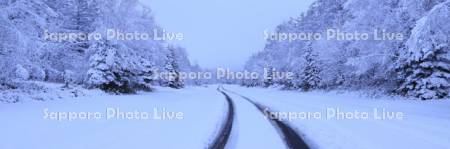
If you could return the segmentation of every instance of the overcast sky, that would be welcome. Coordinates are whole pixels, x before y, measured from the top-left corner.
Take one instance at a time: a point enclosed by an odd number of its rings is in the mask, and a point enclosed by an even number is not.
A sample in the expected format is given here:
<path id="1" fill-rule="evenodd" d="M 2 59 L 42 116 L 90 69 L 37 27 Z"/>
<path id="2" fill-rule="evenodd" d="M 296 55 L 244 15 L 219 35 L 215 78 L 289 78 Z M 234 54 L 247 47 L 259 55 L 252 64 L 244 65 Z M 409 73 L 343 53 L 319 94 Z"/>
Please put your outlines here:
<path id="1" fill-rule="evenodd" d="M 246 60 L 254 53 L 261 50 L 264 46 L 264 29 L 273 30 L 277 25 L 291 17 L 296 16 L 305 11 L 314 0 L 140 0 L 153 9 L 156 20 L 161 26 L 170 32 L 181 32 L 185 35 L 184 40 L 175 43 L 186 48 L 190 59 L 205 68 L 212 68 L 219 67 L 237 69 L 241 69 Z"/>

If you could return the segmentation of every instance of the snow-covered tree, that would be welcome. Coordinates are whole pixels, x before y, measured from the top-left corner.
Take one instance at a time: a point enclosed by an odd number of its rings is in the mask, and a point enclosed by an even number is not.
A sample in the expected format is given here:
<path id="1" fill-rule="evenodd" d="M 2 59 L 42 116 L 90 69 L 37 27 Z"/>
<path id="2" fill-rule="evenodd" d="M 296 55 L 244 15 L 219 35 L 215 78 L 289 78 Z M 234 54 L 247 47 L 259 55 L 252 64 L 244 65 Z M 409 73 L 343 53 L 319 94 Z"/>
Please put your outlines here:
<path id="1" fill-rule="evenodd" d="M 123 58 L 119 54 L 117 45 L 114 45 L 106 41 L 107 42 L 101 42 L 94 46 L 93 48 L 97 49 L 97 52 L 91 57 L 90 62 L 90 68 L 87 73 L 87 78 L 86 82 L 89 88 L 99 88 L 106 91 L 121 93 L 130 93 L 134 92 L 130 85 L 130 79 L 131 73 L 123 68 Z"/>
<path id="2" fill-rule="evenodd" d="M 182 79 L 180 76 L 180 71 L 179 62 L 177 59 L 177 47 L 175 47 L 171 45 L 169 45 L 167 49 L 168 51 L 166 62 L 164 69 L 164 70 L 166 74 L 164 77 L 165 77 L 164 84 L 169 87 L 178 89 L 184 87 L 184 84 Z"/>
<path id="3" fill-rule="evenodd" d="M 241 84 L 245 86 L 250 87 L 263 86 L 264 84 L 264 68 L 266 63 L 267 62 L 263 61 L 267 59 L 267 54 L 263 52 L 259 53 L 257 53 L 251 56 L 249 60 L 246 63 L 244 67 L 244 68 L 246 71 L 259 74 L 260 77 L 256 78 L 246 78 L 243 80 L 242 80 Z"/>
<path id="4" fill-rule="evenodd" d="M 269 87 L 273 85 L 274 85 L 274 68 L 270 66 L 269 66 L 265 68 L 266 70 L 264 78 L 264 87 Z"/>
<path id="5" fill-rule="evenodd" d="M 314 52 L 310 44 L 305 51 L 304 57 L 306 64 L 304 68 L 302 74 L 302 78 L 301 76 L 303 83 L 302 81 L 301 87 L 304 91 L 308 91 L 312 89 L 316 89 L 319 88 L 321 79 L 320 78 L 319 73 L 320 75 L 320 70 L 319 65 L 317 60 L 317 56 Z"/>
<path id="6" fill-rule="evenodd" d="M 450 40 L 449 36 L 450 32 L 450 26 L 448 23 L 450 20 L 450 0 L 434 7 L 428 14 L 418 21 L 415 27 L 412 31 L 412 34 L 406 44 L 407 45 L 405 50 L 399 61 L 399 65 L 397 69 L 399 72 L 399 79 L 401 84 L 397 91 L 403 95 L 425 99 L 444 98 L 449 96 L 450 86 Z"/>
<path id="7" fill-rule="evenodd" d="M 155 29 L 161 29 L 154 20 L 151 9 L 143 5 L 137 0 L 0 0 L 0 67 L 4 69 L 0 76 L 0 90 L 27 90 L 27 86 L 44 81 L 60 83 L 70 88 L 80 85 L 90 88 L 99 88 L 107 91 L 121 93 L 132 93 L 138 90 L 151 90 L 151 85 L 158 81 L 154 77 L 155 70 L 164 68 L 167 51 L 163 41 L 151 40 Z M 131 32 L 146 33 L 150 36 L 148 40 L 133 40 L 105 39 L 107 29 L 114 29 L 126 33 Z M 100 34 L 104 38 L 100 40 L 94 39 L 83 39 L 55 41 L 47 38 L 51 33 L 76 34 Z M 191 68 L 186 51 L 178 50 L 177 57 L 180 69 L 184 71 Z"/>
<path id="8" fill-rule="evenodd" d="M 320 80 L 318 87 L 325 89 L 352 89 L 375 90 L 386 93 L 400 92 L 404 95 L 417 97 L 427 93 L 426 98 L 444 98 L 448 93 L 448 82 L 443 80 L 448 80 L 447 69 L 440 69 L 447 67 L 446 52 L 439 51 L 448 51 L 448 39 L 445 35 L 447 26 L 439 20 L 447 21 L 448 16 L 444 15 L 443 6 L 446 0 L 382 0 L 378 1 L 368 0 L 318 0 L 310 6 L 308 11 L 281 24 L 275 29 L 275 33 L 319 33 L 322 38 L 318 39 L 297 40 L 293 41 L 268 40 L 263 50 L 250 58 L 244 69 L 250 71 L 254 71 L 268 64 L 278 70 L 293 72 L 297 75 L 291 80 L 277 80 L 273 82 L 279 84 L 288 89 L 295 89 L 302 88 L 305 81 L 305 70 L 314 72 L 313 80 Z M 367 34 L 369 39 L 365 40 L 359 40 L 328 38 L 327 30 L 339 31 L 343 33 L 362 33 Z M 310 62 L 303 57 L 309 48 L 313 50 L 316 58 L 314 63 L 321 64 L 312 69 Z M 265 86 L 262 80 L 244 80 L 243 85 L 251 85 Z M 402 35 L 402 37 L 393 39 L 380 39 L 381 36 L 387 37 L 383 33 Z M 429 18 L 423 29 L 419 29 L 420 22 L 425 16 Z M 413 93 L 420 88 L 428 88 L 419 94 Z M 401 88 L 398 84 L 398 80 L 409 80 L 400 82 Z M 439 16 L 436 10 L 439 6 L 440 11 Z M 421 81 L 423 85 L 415 86 Z M 429 17 L 435 15 L 440 17 Z M 443 32 L 442 36 L 437 34 Z M 267 60 L 268 56 L 272 61 Z"/>
<path id="9" fill-rule="evenodd" d="M 272 67 L 273 61 L 271 58 L 272 57 L 266 57 L 264 61 L 266 62 L 265 66 L 264 67 L 264 76 L 263 81 L 264 87 L 269 87 L 273 85 L 274 85 L 274 80 L 275 82 L 274 78 L 275 77 L 274 75 L 274 70 L 275 72 L 273 65 Z"/>
<path id="10" fill-rule="evenodd" d="M 67 70 L 63 72 L 64 83 L 64 87 L 67 88 L 71 88 L 71 87 L 74 83 L 75 82 L 74 79 L 74 72 L 70 71 L 71 70 Z"/>

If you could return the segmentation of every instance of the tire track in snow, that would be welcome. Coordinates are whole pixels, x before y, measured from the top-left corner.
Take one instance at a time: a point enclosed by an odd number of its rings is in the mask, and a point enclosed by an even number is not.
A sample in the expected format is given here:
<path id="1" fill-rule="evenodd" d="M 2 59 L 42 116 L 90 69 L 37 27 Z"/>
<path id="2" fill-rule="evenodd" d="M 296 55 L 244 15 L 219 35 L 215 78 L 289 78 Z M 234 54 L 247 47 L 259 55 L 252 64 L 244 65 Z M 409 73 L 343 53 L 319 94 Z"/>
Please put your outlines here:
<path id="1" fill-rule="evenodd" d="M 232 129 L 234 117 L 234 110 L 235 112 L 234 104 L 232 100 L 225 92 L 220 89 L 221 87 L 220 85 L 217 89 L 217 91 L 221 93 L 225 96 L 228 106 L 228 111 L 225 123 L 221 126 L 220 132 L 218 136 L 216 137 L 214 141 L 209 148 L 210 149 L 224 149 L 230 137 Z"/>
<path id="2" fill-rule="evenodd" d="M 310 149 L 309 147 L 298 133 L 292 128 L 288 125 L 281 121 L 277 119 L 273 119 L 267 118 L 276 127 L 284 138 L 283 139 L 287 145 L 290 149 Z M 267 107 L 255 102 L 249 98 L 242 95 L 233 91 L 227 90 L 222 87 L 224 91 L 230 92 L 239 96 L 243 98 L 252 104 L 265 116 L 267 116 L 266 115 L 265 111 L 269 113 L 271 113 L 271 111 L 266 110 L 268 109 Z"/>

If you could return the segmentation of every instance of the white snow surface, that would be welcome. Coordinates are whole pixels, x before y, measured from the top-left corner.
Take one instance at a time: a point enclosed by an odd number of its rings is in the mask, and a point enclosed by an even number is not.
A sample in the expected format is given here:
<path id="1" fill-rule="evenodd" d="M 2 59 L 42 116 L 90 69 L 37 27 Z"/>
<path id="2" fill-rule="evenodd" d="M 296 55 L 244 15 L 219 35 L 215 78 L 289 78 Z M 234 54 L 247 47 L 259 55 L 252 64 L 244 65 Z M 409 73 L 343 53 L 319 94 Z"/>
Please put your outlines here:
<path id="1" fill-rule="evenodd" d="M 365 97 L 352 93 L 334 93 L 314 92 L 304 93 L 296 91 L 282 91 L 276 88 L 267 89 L 259 88 L 247 88 L 229 85 L 224 87 L 229 90 L 237 92 L 259 103 L 269 107 L 271 111 L 284 112 L 318 112 L 322 113 L 322 119 L 306 118 L 305 119 L 299 118 L 290 120 L 282 119 L 303 134 L 306 141 L 313 148 L 337 149 L 344 148 L 375 149 L 383 148 L 387 149 L 410 148 L 438 148 L 440 149 L 449 148 L 450 144 L 450 129 L 447 128 L 450 126 L 450 100 L 444 100 L 422 101 L 414 100 L 398 99 L 389 97 L 378 99 L 373 99 Z M 339 108 L 342 112 L 352 112 L 356 110 L 360 112 L 366 112 L 372 115 L 367 119 L 342 119 L 326 118 L 326 108 L 335 109 Z M 374 109 L 403 113 L 403 119 L 380 120 L 372 117 Z"/>
<path id="2" fill-rule="evenodd" d="M 3 149 L 82 149 L 97 149 L 101 148 L 116 149 L 122 149 L 126 148 L 141 149 L 152 147 L 159 148 L 185 148 L 194 149 L 207 147 L 215 136 L 225 116 L 226 106 L 224 96 L 217 92 L 214 88 L 194 87 L 190 87 L 182 90 L 177 90 L 165 88 L 156 88 L 156 91 L 151 93 L 141 93 L 137 95 L 109 95 L 101 94 L 82 97 L 75 99 L 65 99 L 49 101 L 21 102 L 13 104 L 0 104 L 0 148 Z M 167 111 L 176 112 L 183 112 L 183 120 L 159 120 L 153 119 L 151 114 L 149 119 L 144 120 L 114 119 L 106 119 L 106 108 L 117 108 L 124 112 L 134 112 L 134 110 L 154 114 L 154 107 L 161 111 L 163 107 Z M 61 121 L 46 119 L 44 111 L 47 107 L 49 112 L 102 112 L 104 117 L 100 119 Z"/>
<path id="3" fill-rule="evenodd" d="M 94 91 L 78 98 L 70 98 L 66 96 L 58 100 L 37 101 L 27 100 L 12 104 L 0 104 L 0 149 L 56 149 L 63 148 L 67 149 L 128 148 L 164 148 L 173 149 L 184 148 L 193 149 L 206 148 L 215 139 L 226 116 L 227 104 L 224 96 L 216 90 L 216 84 L 208 87 L 189 87 L 179 90 L 157 87 L 155 92 L 132 95 L 110 95 Z M 231 85 L 224 85 L 225 89 L 239 93 L 269 108 L 275 112 L 320 112 L 325 115 L 327 108 L 335 109 L 339 108 L 342 112 L 351 112 L 355 111 L 373 113 L 374 109 L 404 113 L 404 119 L 380 120 L 370 117 L 366 119 L 302 119 L 282 120 L 302 134 L 306 142 L 313 148 L 337 149 L 346 148 L 376 149 L 381 148 L 433 148 L 440 149 L 449 147 L 450 130 L 448 128 L 450 124 L 450 100 L 438 100 L 426 101 L 398 99 L 390 97 L 373 99 L 350 93 L 338 93 L 283 91 L 276 88 L 247 88 Z M 226 147 L 231 149 L 258 148 L 286 148 L 284 142 L 275 128 L 254 106 L 244 99 L 230 92 L 226 92 L 235 102 L 235 117 L 231 137 Z M 87 120 L 60 121 L 45 119 L 45 111 L 48 107 L 48 112 L 100 112 L 106 115 L 106 108 L 118 108 L 122 111 L 127 112 L 139 111 L 151 114 L 150 118 L 146 120 L 111 119 Z M 176 112 L 182 112 L 184 118 L 180 120 L 157 120 L 152 118 L 155 109 Z"/>

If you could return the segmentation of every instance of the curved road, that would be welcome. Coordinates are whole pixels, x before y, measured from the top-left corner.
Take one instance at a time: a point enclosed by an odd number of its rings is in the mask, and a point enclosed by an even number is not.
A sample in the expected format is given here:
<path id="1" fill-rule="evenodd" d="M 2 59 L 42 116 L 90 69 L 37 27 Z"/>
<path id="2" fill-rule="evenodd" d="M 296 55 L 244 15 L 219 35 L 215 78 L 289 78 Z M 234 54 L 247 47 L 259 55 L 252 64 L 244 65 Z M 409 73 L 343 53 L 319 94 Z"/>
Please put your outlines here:
<path id="1" fill-rule="evenodd" d="M 234 104 L 232 100 L 225 92 L 220 89 L 222 87 L 218 87 L 217 90 L 225 96 L 228 106 L 228 111 L 225 122 L 221 127 L 219 134 L 209 148 L 210 149 L 224 149 L 230 137 L 232 129 L 234 118 L 234 110 L 235 112 Z"/>
<path id="2" fill-rule="evenodd" d="M 288 147 L 291 149 L 309 149 L 309 147 L 298 133 L 292 128 L 291 127 L 280 120 L 276 119 L 272 119 L 268 118 L 274 126 L 281 134 L 284 138 L 283 139 Z M 252 104 L 265 116 L 269 113 L 271 113 L 271 111 L 266 110 L 268 109 L 267 107 L 255 102 L 249 98 L 242 95 L 233 91 L 227 90 L 222 87 L 224 91 L 225 91 L 238 95 Z M 266 112 L 268 112 L 267 113 L 263 113 Z"/>
<path id="3" fill-rule="evenodd" d="M 233 125 L 234 116 L 235 112 L 234 113 L 235 109 L 233 101 L 230 97 L 226 92 L 233 93 L 249 102 L 253 105 L 265 116 L 268 113 L 264 113 L 265 111 L 271 114 L 271 111 L 267 111 L 267 107 L 255 102 L 249 98 L 235 92 L 224 89 L 221 85 L 216 90 L 224 95 L 228 104 L 228 111 L 227 116 L 225 122 L 221 127 L 219 135 L 215 139 L 209 148 L 212 149 L 224 149 L 230 137 Z M 308 145 L 304 141 L 300 135 L 291 127 L 280 120 L 276 119 L 272 119 L 268 118 L 275 128 L 277 129 L 281 136 L 283 136 L 282 140 L 284 140 L 286 145 L 291 149 L 309 149 Z"/>

